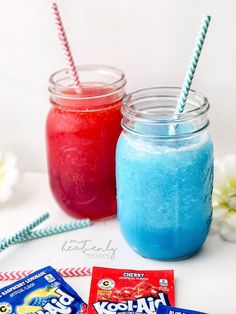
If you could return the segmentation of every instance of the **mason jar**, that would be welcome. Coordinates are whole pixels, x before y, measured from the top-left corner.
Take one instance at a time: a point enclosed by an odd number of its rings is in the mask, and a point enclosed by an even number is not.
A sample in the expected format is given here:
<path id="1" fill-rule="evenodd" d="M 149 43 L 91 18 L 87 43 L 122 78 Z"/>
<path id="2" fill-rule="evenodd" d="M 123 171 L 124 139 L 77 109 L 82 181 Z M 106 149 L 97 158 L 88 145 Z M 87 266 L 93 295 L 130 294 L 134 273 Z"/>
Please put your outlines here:
<path id="1" fill-rule="evenodd" d="M 184 112 L 180 114 L 174 114 L 181 88 L 165 87 L 163 88 L 153 88 L 141 90 L 128 95 L 124 99 L 122 109 L 123 118 L 122 123 L 123 130 L 118 141 L 116 155 L 117 196 L 118 204 L 118 218 L 122 234 L 130 246 L 141 255 L 148 258 L 166 260 L 183 259 L 196 253 L 202 246 L 208 234 L 212 216 L 213 150 L 212 142 L 207 131 L 209 123 L 208 116 L 209 104 L 207 98 L 195 91 L 190 91 Z"/>
<path id="2" fill-rule="evenodd" d="M 125 91 L 126 79 L 122 71 L 113 67 L 96 65 L 85 65 L 78 67 L 80 82 L 79 88 L 73 88 L 73 82 L 67 69 L 63 69 L 53 74 L 49 80 L 49 90 L 51 107 L 47 119 L 46 130 L 47 155 L 49 179 L 52 192 L 60 207 L 67 213 L 77 218 L 103 219 L 116 215 L 117 206 L 116 201 L 115 168 L 115 151 L 117 140 L 121 131 L 120 121 L 121 117 L 120 108 Z"/>

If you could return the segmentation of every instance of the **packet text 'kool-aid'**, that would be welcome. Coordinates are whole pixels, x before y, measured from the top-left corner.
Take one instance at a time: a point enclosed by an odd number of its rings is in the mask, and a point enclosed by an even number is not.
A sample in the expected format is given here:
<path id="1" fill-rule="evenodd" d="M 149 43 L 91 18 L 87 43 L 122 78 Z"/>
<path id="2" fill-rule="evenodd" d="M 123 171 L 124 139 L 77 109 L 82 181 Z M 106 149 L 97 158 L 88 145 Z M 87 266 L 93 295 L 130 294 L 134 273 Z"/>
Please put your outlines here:
<path id="1" fill-rule="evenodd" d="M 64 280 L 52 267 L 48 266 L 35 272 L 24 278 L 4 288 L 0 289 L 0 314 L 75 314 L 83 312 L 84 314 L 86 311 L 86 305 L 80 297 Z"/>
<path id="2" fill-rule="evenodd" d="M 133 312 L 151 314 L 156 313 L 159 304 L 170 305 L 174 305 L 174 275 L 173 270 L 154 270 L 149 271 L 145 270 L 137 270 L 115 269 L 109 268 L 95 267 L 93 268 L 90 293 L 88 308 L 88 314 L 111 314 L 129 312 Z"/>

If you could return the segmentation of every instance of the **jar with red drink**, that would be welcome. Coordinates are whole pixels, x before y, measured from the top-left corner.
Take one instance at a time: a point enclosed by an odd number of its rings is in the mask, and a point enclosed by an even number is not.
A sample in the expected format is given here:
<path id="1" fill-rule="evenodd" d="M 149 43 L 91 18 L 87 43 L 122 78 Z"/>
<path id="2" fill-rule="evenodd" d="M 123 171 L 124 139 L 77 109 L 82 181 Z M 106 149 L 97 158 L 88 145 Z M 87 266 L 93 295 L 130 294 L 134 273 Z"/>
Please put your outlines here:
<path id="1" fill-rule="evenodd" d="M 67 70 L 61 70 L 53 74 L 49 80 L 49 89 L 51 106 L 46 123 L 46 137 L 47 155 L 49 179 L 52 192 L 57 202 L 64 211 L 73 216 L 79 218 L 101 219 L 111 217 L 116 214 L 115 158 L 116 143 L 121 131 L 121 115 L 120 111 L 122 99 L 125 92 L 126 79 L 122 71 L 113 67 L 93 65 L 78 66 L 80 84 L 79 88 L 73 87 L 73 82 Z"/>

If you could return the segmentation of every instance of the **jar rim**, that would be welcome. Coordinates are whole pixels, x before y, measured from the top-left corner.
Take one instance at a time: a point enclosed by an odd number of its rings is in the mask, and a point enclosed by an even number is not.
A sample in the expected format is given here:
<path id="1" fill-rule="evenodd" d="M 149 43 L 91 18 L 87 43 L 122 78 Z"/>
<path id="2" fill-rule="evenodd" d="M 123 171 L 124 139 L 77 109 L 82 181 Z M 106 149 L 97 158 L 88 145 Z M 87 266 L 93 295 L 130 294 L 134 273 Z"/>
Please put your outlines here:
<path id="1" fill-rule="evenodd" d="M 156 87 L 141 89 L 132 93 L 130 93 L 124 97 L 121 111 L 123 116 L 122 123 L 122 128 L 131 134 L 147 138 L 151 138 L 167 140 L 171 139 L 191 137 L 207 128 L 209 124 L 207 113 L 210 106 L 207 98 L 195 90 L 190 90 L 186 103 L 186 110 L 180 113 L 175 112 L 181 90 L 180 87 L 167 86 L 163 87 Z"/>
<path id="2" fill-rule="evenodd" d="M 158 87 L 155 87 L 140 89 L 134 92 L 130 93 L 125 96 L 123 100 L 122 113 L 131 116 L 141 112 L 142 116 L 142 119 L 146 119 L 150 121 L 152 120 L 156 123 L 168 124 L 170 123 L 180 123 L 189 120 L 189 116 L 193 114 L 197 115 L 202 115 L 208 112 L 210 105 L 207 98 L 202 94 L 195 90 L 191 89 L 188 97 L 187 102 L 196 100 L 195 101 L 199 106 L 193 109 L 189 108 L 187 104 L 186 104 L 184 112 L 175 114 L 173 112 L 173 116 L 171 120 L 166 118 L 167 119 L 160 118 L 152 113 L 147 111 L 139 110 L 131 108 L 135 101 L 139 101 L 147 99 L 159 97 L 159 98 L 163 97 L 171 98 L 177 102 L 181 89 L 181 87 L 171 86 L 162 86 Z M 163 90 L 166 94 L 160 95 L 157 93 Z M 168 91 L 177 93 L 174 95 L 168 94 Z"/>
<path id="3" fill-rule="evenodd" d="M 95 87 L 99 92 L 99 89 L 103 90 L 107 88 L 107 92 L 101 94 L 95 95 L 90 95 L 86 96 L 86 95 L 81 96 L 80 94 L 76 95 L 66 94 L 64 93 L 65 89 L 74 87 L 68 68 L 64 68 L 57 71 L 50 75 L 49 80 L 49 86 L 48 88 L 50 95 L 61 99 L 80 100 L 80 99 L 84 101 L 93 99 L 97 99 L 113 95 L 126 86 L 126 80 L 125 75 L 122 70 L 112 66 L 95 64 L 87 64 L 81 65 L 76 67 L 79 74 L 86 71 L 95 72 L 102 74 L 106 74 L 105 73 L 109 74 L 115 78 L 112 82 L 98 82 L 103 84 Z M 71 81 L 71 83 L 69 86 L 62 83 L 63 79 L 67 79 Z M 60 78 L 62 74 L 64 78 Z"/>

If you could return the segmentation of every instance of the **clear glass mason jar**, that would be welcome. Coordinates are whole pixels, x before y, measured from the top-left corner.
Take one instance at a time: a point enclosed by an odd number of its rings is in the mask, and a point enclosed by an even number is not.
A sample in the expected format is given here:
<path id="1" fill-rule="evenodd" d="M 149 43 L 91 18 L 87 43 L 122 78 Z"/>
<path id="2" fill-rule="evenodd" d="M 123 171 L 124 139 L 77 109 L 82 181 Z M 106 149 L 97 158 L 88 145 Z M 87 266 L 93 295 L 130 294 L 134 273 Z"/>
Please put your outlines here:
<path id="1" fill-rule="evenodd" d="M 140 254 L 145 257 L 164 260 L 181 259 L 192 255 L 200 249 L 207 237 L 212 216 L 213 149 L 212 143 L 207 132 L 209 122 L 207 114 L 209 107 L 208 100 L 202 95 L 194 91 L 190 92 L 184 112 L 175 116 L 174 112 L 180 92 L 180 88 L 168 87 L 141 90 L 128 95 L 124 99 L 122 108 L 123 118 L 122 123 L 123 131 L 118 140 L 116 156 L 117 195 L 118 203 L 118 216 L 120 227 L 124 237 L 131 247 Z"/>
<path id="2" fill-rule="evenodd" d="M 51 189 L 55 198 L 61 207 L 69 214 L 75 217 L 95 219 L 107 218 L 116 215 L 115 157 L 115 151 L 116 143 L 121 131 L 120 121 L 121 117 L 120 109 L 125 90 L 126 80 L 123 72 L 113 67 L 96 65 L 86 65 L 78 67 L 80 82 L 80 89 L 75 89 L 69 73 L 65 68 L 53 74 L 49 80 L 49 89 L 51 106 L 46 123 L 46 134 L 48 169 Z"/>

